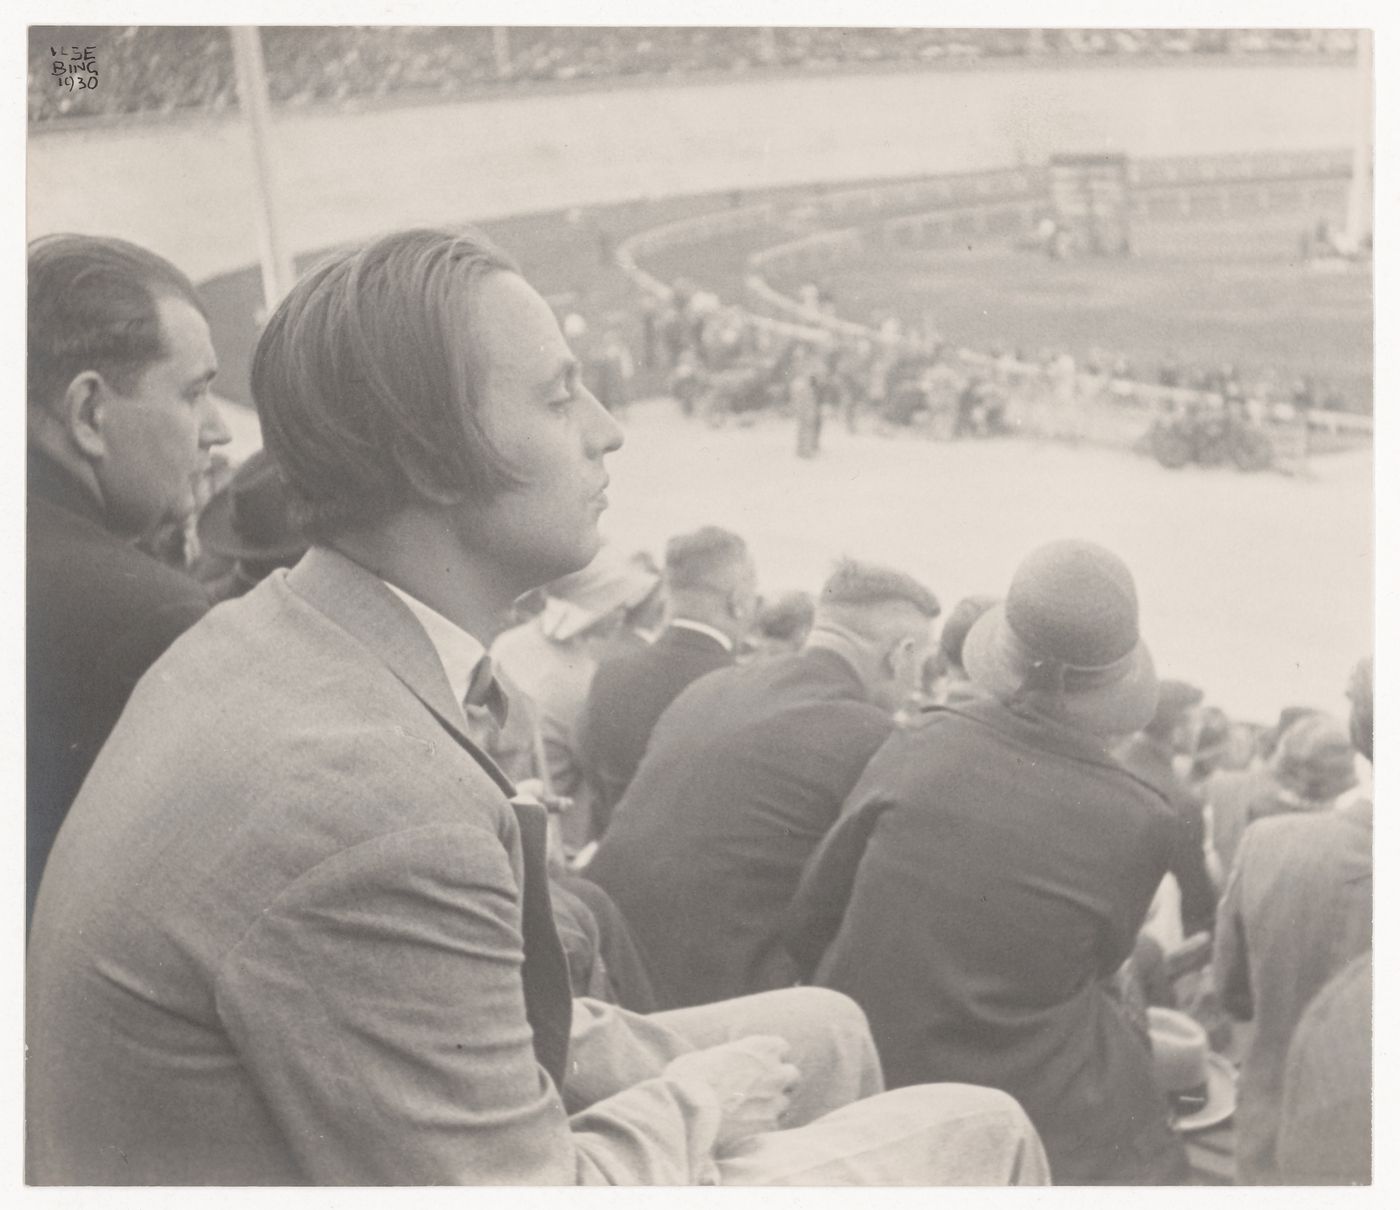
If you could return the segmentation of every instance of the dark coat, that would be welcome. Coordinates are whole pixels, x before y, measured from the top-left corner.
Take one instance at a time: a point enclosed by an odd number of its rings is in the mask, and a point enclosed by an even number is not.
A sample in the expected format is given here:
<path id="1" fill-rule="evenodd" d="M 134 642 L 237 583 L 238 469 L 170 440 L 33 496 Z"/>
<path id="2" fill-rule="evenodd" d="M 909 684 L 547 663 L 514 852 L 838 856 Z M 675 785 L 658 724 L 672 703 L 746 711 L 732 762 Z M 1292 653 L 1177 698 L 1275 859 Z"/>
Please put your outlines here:
<path id="1" fill-rule="evenodd" d="M 780 923 L 805 863 L 832 823 L 868 760 L 894 728 L 890 715 L 867 701 L 856 673 L 841 658 L 820 649 L 707 674 L 684 691 L 658 721 L 646 754 L 586 874 L 603 885 L 622 910 L 645 956 L 661 1008 L 681 1007 L 792 984 L 796 971 L 779 941 Z"/>
<path id="2" fill-rule="evenodd" d="M 1118 758 L 1133 774 L 1159 791 L 1175 812 L 1179 824 L 1169 871 L 1176 879 L 1181 892 L 1180 909 L 1182 930 L 1185 936 L 1213 929 L 1218 896 L 1206 866 L 1203 802 L 1175 773 L 1170 746 L 1139 732 L 1118 750 Z"/>
<path id="3" fill-rule="evenodd" d="M 29 452 L 27 544 L 27 918 L 31 917 L 39 881 L 55 836 L 98 752 L 113 728 L 136 682 L 167 647 L 209 609 L 209 601 L 197 581 L 168 567 L 106 530 L 100 507 L 76 480 L 43 454 Z"/>
<path id="4" fill-rule="evenodd" d="M 847 992 L 866 1010 L 890 1086 L 949 1081 L 1000 1087 L 1020 1100 L 1043 1138 L 1056 1183 L 1165 1181 L 1181 1176 L 1185 1160 L 1154 1084 L 1149 1049 L 1105 985 L 1128 956 L 1172 851 L 1175 822 L 1160 795 L 1130 775 L 1093 737 L 989 699 L 953 708 L 932 708 L 912 729 L 896 733 L 873 759 L 803 881 L 792 911 L 791 946 L 818 983 Z"/>
<path id="5" fill-rule="evenodd" d="M 580 748 L 585 774 L 595 788 L 594 825 L 599 835 L 605 830 L 612 811 L 623 796 L 640 763 L 656 721 L 682 690 L 705 673 L 735 664 L 733 656 L 713 637 L 687 628 L 671 626 L 651 645 L 626 650 L 601 663 L 594 675 L 584 713 Z"/>

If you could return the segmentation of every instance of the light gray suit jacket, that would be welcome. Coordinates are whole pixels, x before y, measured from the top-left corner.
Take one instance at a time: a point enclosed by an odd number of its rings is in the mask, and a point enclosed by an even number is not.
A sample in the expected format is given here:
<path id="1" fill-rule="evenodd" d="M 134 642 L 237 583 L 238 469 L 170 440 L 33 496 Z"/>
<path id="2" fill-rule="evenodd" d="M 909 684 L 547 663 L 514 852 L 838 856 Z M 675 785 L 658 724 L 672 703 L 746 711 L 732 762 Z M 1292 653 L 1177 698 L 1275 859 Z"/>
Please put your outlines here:
<path id="1" fill-rule="evenodd" d="M 1242 1062 L 1236 1123 L 1238 1180 L 1243 1184 L 1271 1184 L 1280 1179 L 1276 1146 L 1287 1049 L 1304 1010 L 1329 979 L 1356 957 L 1371 949 L 1373 914 L 1372 891 L 1372 803 L 1361 799 L 1337 810 L 1260 819 L 1245 830 L 1231 877 L 1218 911 L 1214 958 L 1214 981 L 1224 1007 L 1236 1017 L 1253 1020 L 1255 1027 Z"/>
<path id="2" fill-rule="evenodd" d="M 659 1074 L 688 1044 L 657 1022 L 589 1001 L 575 1002 L 571 1043 L 566 982 L 559 1003 L 552 926 L 539 933 L 540 886 L 528 874 L 530 813 L 519 813 L 468 749 L 461 712 L 430 642 L 407 608 L 375 577 L 338 554 L 319 548 L 242 599 L 219 607 L 175 644 L 139 684 L 59 835 L 41 890 L 28 953 L 27 1178 L 40 1184 L 487 1183 L 691 1182 L 707 1173 L 720 1114 L 710 1091 Z"/>

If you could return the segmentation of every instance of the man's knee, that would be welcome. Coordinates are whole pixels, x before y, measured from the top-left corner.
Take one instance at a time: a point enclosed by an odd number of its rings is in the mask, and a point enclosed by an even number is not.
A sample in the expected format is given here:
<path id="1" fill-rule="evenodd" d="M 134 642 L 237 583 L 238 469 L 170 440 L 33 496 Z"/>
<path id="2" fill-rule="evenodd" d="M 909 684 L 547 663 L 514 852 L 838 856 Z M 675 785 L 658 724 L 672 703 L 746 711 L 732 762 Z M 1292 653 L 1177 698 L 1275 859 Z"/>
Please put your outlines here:
<path id="1" fill-rule="evenodd" d="M 1039 1135 L 1020 1103 L 1002 1090 L 965 1084 L 947 1083 L 908 1086 L 883 1094 L 876 1103 L 885 1111 L 925 1133 L 939 1162 L 939 1183 L 1045 1184 L 1050 1182 L 1049 1165 Z"/>

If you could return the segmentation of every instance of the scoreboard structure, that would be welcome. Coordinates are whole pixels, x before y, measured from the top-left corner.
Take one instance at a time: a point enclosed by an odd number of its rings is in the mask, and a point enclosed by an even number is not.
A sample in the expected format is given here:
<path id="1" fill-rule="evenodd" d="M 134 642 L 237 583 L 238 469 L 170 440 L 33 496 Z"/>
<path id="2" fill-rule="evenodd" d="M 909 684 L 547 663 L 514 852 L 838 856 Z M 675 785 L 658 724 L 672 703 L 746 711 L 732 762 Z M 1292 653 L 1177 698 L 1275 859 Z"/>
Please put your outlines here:
<path id="1" fill-rule="evenodd" d="M 1069 236 L 1074 250 L 1107 256 L 1127 255 L 1130 251 L 1128 159 L 1123 153 L 1055 154 L 1049 159 L 1049 193 L 1058 230 Z"/>

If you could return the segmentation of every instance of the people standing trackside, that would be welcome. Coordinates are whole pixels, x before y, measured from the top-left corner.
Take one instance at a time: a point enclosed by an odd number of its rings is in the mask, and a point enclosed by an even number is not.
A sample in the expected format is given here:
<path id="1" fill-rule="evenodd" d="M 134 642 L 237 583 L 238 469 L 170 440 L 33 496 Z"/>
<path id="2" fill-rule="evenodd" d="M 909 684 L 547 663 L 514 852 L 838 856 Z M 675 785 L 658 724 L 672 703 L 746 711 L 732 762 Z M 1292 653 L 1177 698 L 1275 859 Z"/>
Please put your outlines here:
<path id="1" fill-rule="evenodd" d="M 210 601 L 198 582 L 141 552 L 137 544 L 164 526 L 181 527 L 193 517 L 211 449 L 230 440 L 210 388 L 218 366 L 202 304 L 185 274 L 157 255 L 122 240 L 58 234 L 32 242 L 28 255 L 28 372 L 26 921 L 31 915 L 50 848 L 76 794 L 138 680 L 175 639 L 206 612 Z"/>
<path id="2" fill-rule="evenodd" d="M 822 420 L 821 404 L 815 378 L 817 370 L 816 355 L 801 345 L 795 349 L 789 371 L 789 402 L 797 423 L 797 456 L 802 459 L 814 458 L 819 451 Z"/>
<path id="3" fill-rule="evenodd" d="M 894 728 L 894 715 L 916 688 L 939 602 L 925 587 L 900 571 L 848 560 L 839 564 L 819 594 L 814 625 L 802 652 L 759 660 L 703 676 L 677 697 L 655 725 L 645 754 L 585 874 L 605 887 L 621 908 L 646 959 L 661 1006 L 678 1007 L 793 983 L 797 972 L 779 940 L 782 918 L 807 859 L 830 827 L 866 762 Z"/>
<path id="4" fill-rule="evenodd" d="M 1175 1182 L 1186 1174 L 1185 1156 L 1155 1082 L 1147 1039 L 1126 1014 L 1115 983 L 1171 858 L 1175 822 L 1164 798 L 1124 770 L 1108 750 L 1108 737 L 1149 720 L 1158 696 L 1152 660 L 1139 635 L 1136 591 L 1130 571 L 1113 553 L 1091 543 L 1064 540 L 1033 551 L 1018 567 L 1004 602 L 982 613 L 963 643 L 964 662 L 983 698 L 928 709 L 919 722 L 894 734 L 872 760 L 807 869 L 789 915 L 786 937 L 801 976 L 851 995 L 867 1012 L 889 1082 L 953 1079 L 996 1085 L 1017 1098 L 1038 1125 L 1058 1184 Z"/>
<path id="5" fill-rule="evenodd" d="M 500 251 L 475 232 L 413 230 L 329 257 L 294 285 L 261 332 L 251 378 L 267 447 L 286 477 L 312 548 L 300 562 L 205 616 L 142 678 L 72 808 L 41 885 L 27 957 L 26 1179 L 44 1185 L 824 1184 L 1044 1183 L 1045 1156 L 1023 1112 L 1004 1093 L 963 1087 L 907 1089 L 881 1097 L 882 1077 L 862 1014 L 845 997 L 794 988 L 687 1013 L 644 1016 L 573 996 L 548 891 L 545 807 L 521 794 L 469 736 L 468 707 L 503 715 L 509 705 L 482 653 L 514 599 L 587 566 L 597 553 L 609 455 L 623 434 L 588 391 L 548 306 Z"/>

